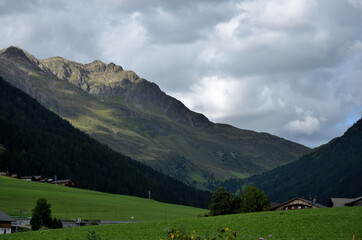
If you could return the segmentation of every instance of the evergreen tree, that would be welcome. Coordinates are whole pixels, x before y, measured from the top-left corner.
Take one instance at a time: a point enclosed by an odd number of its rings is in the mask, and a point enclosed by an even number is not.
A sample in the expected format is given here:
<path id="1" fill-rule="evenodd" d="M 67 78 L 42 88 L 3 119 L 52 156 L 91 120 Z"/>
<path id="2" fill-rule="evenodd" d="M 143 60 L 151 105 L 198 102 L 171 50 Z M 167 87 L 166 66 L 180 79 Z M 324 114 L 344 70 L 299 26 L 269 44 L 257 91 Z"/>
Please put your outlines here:
<path id="1" fill-rule="evenodd" d="M 50 210 L 51 204 L 48 204 L 46 199 L 42 198 L 41 198 L 37 200 L 35 208 L 32 210 L 33 218 L 34 216 L 37 218 L 36 214 L 37 215 L 40 217 L 40 224 L 43 225 L 48 228 L 51 228 L 53 222 L 51 218 L 51 208 Z"/>
<path id="2" fill-rule="evenodd" d="M 63 225 L 61 219 L 58 219 L 57 227 L 55 228 L 63 228 Z"/>
<path id="3" fill-rule="evenodd" d="M 30 219 L 31 229 L 34 231 L 39 230 L 41 227 L 41 220 L 40 216 L 37 212 L 33 212 L 31 220 Z"/>

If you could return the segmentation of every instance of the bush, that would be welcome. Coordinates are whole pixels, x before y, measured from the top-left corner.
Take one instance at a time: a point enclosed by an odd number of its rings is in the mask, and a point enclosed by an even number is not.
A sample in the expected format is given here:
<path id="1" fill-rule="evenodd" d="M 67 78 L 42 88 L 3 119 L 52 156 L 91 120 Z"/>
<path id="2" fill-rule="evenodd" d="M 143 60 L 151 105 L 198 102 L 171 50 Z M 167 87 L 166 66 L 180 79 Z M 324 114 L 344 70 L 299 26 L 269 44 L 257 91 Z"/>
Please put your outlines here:
<path id="1" fill-rule="evenodd" d="M 96 234 L 94 230 L 89 230 L 88 233 L 88 238 L 86 239 L 91 240 L 101 240 L 101 237 L 97 234 Z"/>

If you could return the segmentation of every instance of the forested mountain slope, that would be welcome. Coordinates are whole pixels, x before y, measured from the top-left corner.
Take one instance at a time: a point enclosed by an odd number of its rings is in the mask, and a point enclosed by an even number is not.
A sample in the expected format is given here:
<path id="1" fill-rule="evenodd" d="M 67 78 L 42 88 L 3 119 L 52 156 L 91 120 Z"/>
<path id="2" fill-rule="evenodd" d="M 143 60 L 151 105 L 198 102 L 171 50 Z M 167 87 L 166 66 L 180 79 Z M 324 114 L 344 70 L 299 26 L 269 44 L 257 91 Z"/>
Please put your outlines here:
<path id="1" fill-rule="evenodd" d="M 360 119 L 340 137 L 335 138 L 327 144 L 323 145 L 316 149 L 311 153 L 304 156 L 292 163 L 274 169 L 258 176 L 254 176 L 244 181 L 232 180 L 228 181 L 224 184 L 229 190 L 237 191 L 243 185 L 255 184 L 264 190 L 273 201 L 282 202 L 298 196 L 304 197 L 308 199 L 316 197 L 319 202 L 327 204 L 330 197 L 351 198 L 362 196 L 362 119 Z"/>
<path id="2" fill-rule="evenodd" d="M 99 143 L 74 127 L 64 120 L 42 106 L 35 100 L 21 91 L 0 78 L 0 143 L 2 147 L 0 154 L 0 171 L 7 171 L 24 175 L 42 175 L 47 177 L 70 178 L 75 182 L 76 187 L 106 192 L 144 197 L 148 197 L 148 191 L 152 191 L 152 198 L 160 201 L 197 206 L 206 208 L 211 198 L 210 192 L 197 190 L 158 172 L 145 165 L 114 151 L 105 145 Z"/>
<path id="3" fill-rule="evenodd" d="M 245 176 L 261 173 L 293 161 L 311 150 L 306 147 L 269 134 L 239 129 L 225 124 L 215 124 L 209 121 L 205 116 L 191 111 L 180 102 L 161 91 L 157 85 L 139 77 L 133 71 L 126 71 L 113 63 L 107 64 L 97 61 L 87 64 L 81 64 L 58 57 L 43 60 L 39 60 L 15 46 L 0 51 L 0 74 L 13 85 L 21 89 L 36 99 L 44 106 L 66 119 L 74 126 L 115 150 L 147 164 L 164 173 L 188 183 L 194 183 L 200 186 L 206 186 L 208 180 Z"/>

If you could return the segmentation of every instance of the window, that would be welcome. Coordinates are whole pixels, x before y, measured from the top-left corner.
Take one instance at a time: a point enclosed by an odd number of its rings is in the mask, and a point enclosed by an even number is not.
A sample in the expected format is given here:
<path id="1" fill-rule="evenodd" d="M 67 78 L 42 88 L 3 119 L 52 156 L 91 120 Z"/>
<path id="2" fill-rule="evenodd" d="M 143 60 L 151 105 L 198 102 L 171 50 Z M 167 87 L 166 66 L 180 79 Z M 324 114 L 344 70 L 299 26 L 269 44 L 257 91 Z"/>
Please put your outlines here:
<path id="1" fill-rule="evenodd" d="M 288 207 L 286 207 L 285 210 L 288 210 Z"/>
<path id="2" fill-rule="evenodd" d="M 302 206 L 298 206 L 298 209 L 302 209 Z"/>
<path id="3" fill-rule="evenodd" d="M 294 209 L 294 206 L 292 206 L 291 209 Z"/>

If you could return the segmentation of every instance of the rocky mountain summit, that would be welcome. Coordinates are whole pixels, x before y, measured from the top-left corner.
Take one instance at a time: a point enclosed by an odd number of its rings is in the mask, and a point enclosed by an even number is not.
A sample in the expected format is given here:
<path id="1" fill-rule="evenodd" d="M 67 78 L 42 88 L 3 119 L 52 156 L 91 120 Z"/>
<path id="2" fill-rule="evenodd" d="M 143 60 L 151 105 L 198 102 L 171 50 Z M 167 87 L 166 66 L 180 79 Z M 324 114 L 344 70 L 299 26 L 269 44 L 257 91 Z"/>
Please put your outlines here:
<path id="1" fill-rule="evenodd" d="M 229 125 L 212 123 L 204 115 L 191 111 L 181 102 L 163 92 L 156 84 L 139 77 L 132 71 L 125 70 L 113 63 L 106 64 L 99 61 L 94 61 L 88 64 L 81 64 L 58 57 L 39 60 L 17 47 L 10 47 L 0 51 L 0 76 L 13 85 L 21 89 L 36 99 L 43 105 L 68 121 L 74 126 L 115 150 L 147 164 L 160 171 L 185 182 L 195 184 L 201 187 L 207 187 L 209 183 L 215 180 L 233 177 L 245 177 L 264 172 L 293 161 L 311 150 L 307 147 L 269 134 L 239 129 Z"/>
<path id="2" fill-rule="evenodd" d="M 106 64 L 98 60 L 88 64 L 82 64 L 70 61 L 60 57 L 55 57 L 39 61 L 45 66 L 45 71 L 49 71 L 59 78 L 67 81 L 79 87 L 85 91 L 105 101 L 120 103 L 133 110 L 164 117 L 176 122 L 188 125 L 192 127 L 204 127 L 210 124 L 209 120 L 203 115 L 191 111 L 181 102 L 164 93 L 157 85 L 142 78 L 132 71 L 126 71 L 120 66 L 118 66 L 113 63 Z"/>

